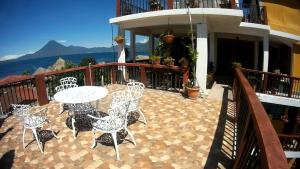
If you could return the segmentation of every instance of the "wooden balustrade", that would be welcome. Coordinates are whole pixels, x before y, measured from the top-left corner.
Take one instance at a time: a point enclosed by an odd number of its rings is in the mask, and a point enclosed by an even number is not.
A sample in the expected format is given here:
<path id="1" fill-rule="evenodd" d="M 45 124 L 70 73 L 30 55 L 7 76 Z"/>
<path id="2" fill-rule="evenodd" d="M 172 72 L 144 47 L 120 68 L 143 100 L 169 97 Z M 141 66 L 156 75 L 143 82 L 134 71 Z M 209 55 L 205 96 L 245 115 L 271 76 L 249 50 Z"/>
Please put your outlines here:
<path id="1" fill-rule="evenodd" d="M 237 128 L 237 153 L 236 157 L 234 161 L 234 168 L 238 169 L 241 168 L 256 168 L 273 169 L 278 168 L 287 169 L 288 167 L 287 161 L 280 142 L 276 133 L 262 105 L 257 97 L 255 92 L 244 75 L 240 69 L 235 69 L 235 78 L 233 87 L 233 91 L 234 99 L 236 104 Z"/>
<path id="2" fill-rule="evenodd" d="M 41 105 L 47 104 L 52 98 L 55 92 L 55 87 L 59 85 L 59 80 L 64 77 L 71 76 L 77 78 L 77 83 L 79 86 L 88 85 L 105 85 L 115 83 L 124 83 L 131 79 L 137 81 L 141 81 L 148 87 L 155 88 L 161 85 L 167 79 L 160 77 L 166 73 L 166 77 L 171 77 L 168 81 L 172 81 L 169 87 L 179 87 L 183 84 L 187 83 L 188 70 L 177 66 L 173 66 L 171 67 L 163 65 L 138 64 L 134 63 L 109 63 L 107 64 L 100 64 L 88 66 L 72 68 L 58 71 L 53 71 L 31 76 L 15 79 L 11 79 L 0 84 L 0 101 L 4 112 L 6 113 L 10 111 L 10 105 L 14 103 L 32 103 L 37 101 Z M 125 72 L 127 74 L 119 73 L 121 72 Z M 176 79 L 172 77 L 176 75 Z"/>
<path id="3" fill-rule="evenodd" d="M 250 83 L 255 89 L 256 92 L 285 97 L 300 99 L 300 78 L 299 78 L 292 76 L 275 73 L 266 72 L 255 70 L 241 68 L 242 72 L 243 72 Z"/>

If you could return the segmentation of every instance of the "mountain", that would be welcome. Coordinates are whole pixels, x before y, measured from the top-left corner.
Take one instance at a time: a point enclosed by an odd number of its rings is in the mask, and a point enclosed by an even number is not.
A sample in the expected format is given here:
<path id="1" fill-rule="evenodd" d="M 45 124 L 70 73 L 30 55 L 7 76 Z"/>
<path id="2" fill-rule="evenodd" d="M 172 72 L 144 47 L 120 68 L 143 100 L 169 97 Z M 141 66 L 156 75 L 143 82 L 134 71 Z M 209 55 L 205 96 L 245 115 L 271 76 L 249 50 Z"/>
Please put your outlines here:
<path id="1" fill-rule="evenodd" d="M 36 52 L 32 54 L 27 54 L 18 58 L 20 60 L 31 59 L 36 58 L 40 58 L 52 56 L 59 56 L 76 54 L 95 53 L 111 52 L 116 51 L 117 51 L 117 47 L 116 46 L 112 47 L 98 47 L 88 48 L 79 46 L 75 46 L 71 45 L 72 46 L 65 46 L 53 40 L 51 40 L 44 46 L 39 50 Z M 136 43 L 136 52 L 147 52 L 148 50 L 148 43 Z M 127 45 L 126 48 L 129 48 Z"/>

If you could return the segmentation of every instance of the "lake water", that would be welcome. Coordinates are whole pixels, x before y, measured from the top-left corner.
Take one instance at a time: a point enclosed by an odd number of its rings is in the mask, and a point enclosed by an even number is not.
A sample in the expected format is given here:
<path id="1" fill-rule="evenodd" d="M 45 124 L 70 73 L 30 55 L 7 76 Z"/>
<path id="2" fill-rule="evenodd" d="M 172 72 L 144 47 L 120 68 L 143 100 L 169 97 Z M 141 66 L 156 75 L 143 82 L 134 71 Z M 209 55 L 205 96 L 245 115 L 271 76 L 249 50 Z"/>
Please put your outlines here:
<path id="1" fill-rule="evenodd" d="M 21 74 L 26 70 L 30 71 L 30 73 L 32 73 L 37 69 L 40 67 L 47 68 L 55 63 L 55 61 L 60 57 L 53 56 L 52 57 L 48 57 L 36 59 L 20 60 L 12 60 L 1 62 L 0 63 L 0 79 L 1 79 L 9 75 L 16 75 Z M 110 52 L 108 53 L 97 53 L 81 54 L 69 55 L 59 56 L 65 60 L 69 60 L 76 64 L 79 64 L 82 58 L 87 57 L 92 57 L 96 59 L 97 63 L 102 62 L 112 62 L 116 61 L 117 53 Z"/>

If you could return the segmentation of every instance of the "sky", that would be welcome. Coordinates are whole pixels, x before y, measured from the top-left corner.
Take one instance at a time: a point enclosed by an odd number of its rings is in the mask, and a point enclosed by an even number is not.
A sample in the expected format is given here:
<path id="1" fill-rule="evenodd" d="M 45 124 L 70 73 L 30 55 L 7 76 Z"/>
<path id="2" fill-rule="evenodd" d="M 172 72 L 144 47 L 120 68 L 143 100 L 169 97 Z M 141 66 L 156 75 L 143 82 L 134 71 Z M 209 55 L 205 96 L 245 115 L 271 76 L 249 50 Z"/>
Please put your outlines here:
<path id="1" fill-rule="evenodd" d="M 116 0 L 0 0 L 0 60 L 17 57 L 29 53 L 35 52 L 41 48 L 50 40 L 54 40 L 66 46 L 73 45 L 87 47 L 110 47 L 112 43 L 112 29 L 108 19 L 115 17 L 116 11 L 115 12 Z M 117 26 L 113 26 L 114 31 L 113 36 L 117 35 Z M 142 38 L 140 41 L 144 41 Z"/>

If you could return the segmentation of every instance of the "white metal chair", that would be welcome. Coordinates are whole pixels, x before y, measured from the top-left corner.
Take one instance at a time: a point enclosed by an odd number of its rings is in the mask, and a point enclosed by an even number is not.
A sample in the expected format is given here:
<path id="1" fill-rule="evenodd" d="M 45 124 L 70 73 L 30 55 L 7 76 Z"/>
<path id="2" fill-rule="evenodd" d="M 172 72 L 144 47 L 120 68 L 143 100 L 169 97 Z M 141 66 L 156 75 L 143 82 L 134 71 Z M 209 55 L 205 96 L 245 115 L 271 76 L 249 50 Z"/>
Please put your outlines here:
<path id="1" fill-rule="evenodd" d="M 59 138 L 57 136 L 52 129 L 52 127 L 47 117 L 47 112 L 48 108 L 44 108 L 40 110 L 33 113 L 31 113 L 29 112 L 30 106 L 28 105 L 26 105 L 12 104 L 13 109 L 14 109 L 13 113 L 19 117 L 22 121 L 23 125 L 23 148 L 25 148 L 25 135 L 26 129 L 31 129 L 38 144 L 40 150 L 43 154 L 43 150 L 39 139 L 37 133 L 37 128 L 42 127 L 47 122 L 50 127 L 50 129 L 52 133 L 55 138 Z"/>
<path id="2" fill-rule="evenodd" d="M 64 83 L 56 87 L 55 88 L 55 92 L 57 92 L 70 88 L 78 87 L 79 86 L 75 83 L 76 84 L 67 83 L 65 79 L 63 82 Z M 65 110 L 64 105 L 70 106 L 68 104 L 60 103 L 60 109 L 59 114 L 62 114 Z M 74 80 L 73 81 L 74 83 Z"/>
<path id="3" fill-rule="evenodd" d="M 70 109 L 69 116 L 73 117 L 72 118 L 72 127 L 73 137 L 76 138 L 76 126 L 75 128 L 76 119 L 80 118 L 81 116 L 82 118 L 82 115 L 94 114 L 96 111 L 96 109 L 89 103 L 81 103 L 77 104 L 68 104 Z"/>
<path id="4" fill-rule="evenodd" d="M 127 87 L 130 94 L 131 100 L 133 100 L 130 105 L 128 111 L 131 112 L 135 112 L 137 111 L 142 116 L 143 120 L 144 123 L 147 124 L 146 118 L 145 117 L 139 106 L 141 98 L 142 98 L 144 92 L 145 86 L 143 83 L 137 82 L 131 82 L 127 84 Z"/>
<path id="5" fill-rule="evenodd" d="M 108 111 L 109 116 L 107 116 L 100 118 L 91 115 L 87 115 L 93 119 L 97 120 L 98 121 L 92 123 L 93 127 L 92 131 L 94 140 L 93 139 L 93 144 L 91 148 L 95 147 L 97 143 L 96 142 L 95 132 L 98 131 L 105 133 L 110 133 L 112 136 L 113 141 L 115 148 L 117 156 L 117 160 L 120 160 L 119 155 L 117 141 L 117 132 L 123 129 L 128 132 L 128 134 L 131 138 L 134 145 L 136 145 L 136 143 L 133 136 L 129 130 L 128 131 L 127 124 L 128 107 L 130 103 L 131 102 L 125 101 L 121 101 L 123 102 L 119 102 L 112 106 Z"/>
<path id="6" fill-rule="evenodd" d="M 60 80 L 60 84 L 64 85 L 65 84 L 76 84 L 77 83 L 77 79 L 73 77 L 66 77 L 61 79 Z"/>

